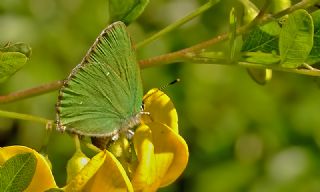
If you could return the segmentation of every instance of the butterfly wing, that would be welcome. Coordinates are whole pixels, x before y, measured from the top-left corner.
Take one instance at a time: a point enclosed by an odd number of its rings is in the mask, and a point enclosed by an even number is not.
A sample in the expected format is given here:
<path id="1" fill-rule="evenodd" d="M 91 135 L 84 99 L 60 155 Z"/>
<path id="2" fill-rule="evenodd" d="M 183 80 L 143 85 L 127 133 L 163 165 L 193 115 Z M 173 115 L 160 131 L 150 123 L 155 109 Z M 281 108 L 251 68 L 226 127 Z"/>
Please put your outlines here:
<path id="1" fill-rule="evenodd" d="M 132 119 L 140 113 L 140 109 L 142 102 L 142 87 L 140 71 L 132 45 L 130 38 L 126 30 L 126 26 L 121 22 L 115 22 L 104 30 L 95 42 L 81 62 L 71 73 L 65 81 L 63 86 L 60 91 L 60 95 L 57 104 L 57 123 L 58 129 L 87 136 L 102 137 L 111 135 L 128 124 L 128 119 Z"/>

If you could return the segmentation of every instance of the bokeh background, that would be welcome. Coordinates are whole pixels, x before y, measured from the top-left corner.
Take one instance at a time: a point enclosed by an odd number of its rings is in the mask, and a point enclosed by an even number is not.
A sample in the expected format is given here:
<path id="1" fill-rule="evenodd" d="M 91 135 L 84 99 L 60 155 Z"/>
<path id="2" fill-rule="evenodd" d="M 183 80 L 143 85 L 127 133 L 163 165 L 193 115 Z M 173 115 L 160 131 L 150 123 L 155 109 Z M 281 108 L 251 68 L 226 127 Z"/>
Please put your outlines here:
<path id="1" fill-rule="evenodd" d="M 165 91 L 172 99 L 178 111 L 180 132 L 188 144 L 190 152 L 189 164 L 183 175 L 172 185 L 159 191 L 236 192 L 246 191 L 253 192 L 320 192 L 320 117 L 320 92 L 314 78 L 300 75 L 275 72 L 272 80 L 265 86 L 258 85 L 249 76 L 244 68 L 218 65 L 182 63 L 173 64 L 144 69 L 142 73 L 145 92 L 150 88 L 162 86 L 176 78 L 181 78 L 181 83 L 168 87 Z M 88 1 L 84 0 L 0 0 L 0 42 L 26 42 L 32 47 L 33 53 L 27 65 L 8 81 L 0 85 L 0 94 L 5 94 L 65 78 L 74 66 L 78 64 L 96 37 L 108 22 L 107 0 Z M 228 30 L 228 18 L 231 7 L 235 7 L 240 16 L 243 9 L 237 0 L 224 0 L 204 14 L 178 29 L 164 36 L 138 51 L 138 58 L 142 59 L 187 47 L 217 35 Z M 143 15 L 128 28 L 134 42 L 140 41 L 205 3 L 205 0 L 151 0 Z M 24 145 L 40 150 L 46 135 L 45 127 L 37 123 L 4 118 L 0 118 L 0 146 L 17 144 Z M 48 149 L 49 157 L 53 163 L 53 172 L 57 182 L 62 187 L 65 183 L 65 166 L 74 151 L 74 145 L 70 136 L 53 132 L 50 138 Z M 55 118 L 54 106 L 57 99 L 57 91 L 5 105 L 0 105 L 0 109 L 36 115 L 51 119 Z M 211 49 L 222 51 L 226 50 L 227 42 L 216 45 Z"/>

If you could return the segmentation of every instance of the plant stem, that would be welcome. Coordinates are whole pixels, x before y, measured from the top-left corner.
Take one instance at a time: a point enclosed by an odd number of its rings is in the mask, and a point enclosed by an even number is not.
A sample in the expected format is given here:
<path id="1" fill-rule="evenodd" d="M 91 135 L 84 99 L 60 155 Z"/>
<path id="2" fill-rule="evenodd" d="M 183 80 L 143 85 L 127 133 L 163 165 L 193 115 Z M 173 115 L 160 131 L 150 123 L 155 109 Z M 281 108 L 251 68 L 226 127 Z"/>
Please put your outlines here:
<path id="1" fill-rule="evenodd" d="M 306 64 L 302 66 L 306 68 L 295 69 L 297 68 L 284 68 L 279 65 L 275 64 L 266 65 L 264 64 L 246 62 L 242 62 L 242 61 L 235 63 L 229 63 L 227 59 L 215 58 L 213 58 L 192 56 L 187 59 L 183 60 L 186 62 L 191 62 L 194 64 L 213 64 L 218 65 L 235 66 L 239 66 L 247 68 L 266 69 L 271 69 L 275 71 L 280 71 L 293 73 L 311 76 L 320 76 L 320 70 L 312 67 Z"/>
<path id="2" fill-rule="evenodd" d="M 32 121 L 45 124 L 47 127 L 52 125 L 53 121 L 54 120 L 49 120 L 41 117 L 25 114 L 13 112 L 6 111 L 0 110 L 0 116 L 2 116 L 4 117 L 18 119 Z"/>
<path id="3" fill-rule="evenodd" d="M 313 68 L 313 70 L 307 69 L 295 69 L 285 68 L 275 65 L 270 65 L 270 67 L 265 65 L 261 65 L 253 63 L 243 62 L 239 62 L 238 65 L 240 66 L 254 68 L 267 69 L 271 69 L 276 71 L 280 71 L 294 73 L 311 76 L 316 76 L 320 77 L 320 70 Z"/>
<path id="4" fill-rule="evenodd" d="M 221 0 L 210 0 L 210 1 L 200 7 L 194 11 L 187 15 L 181 19 L 171 24 L 158 32 L 150 37 L 141 42 L 136 44 L 136 49 L 138 49 L 153 41 L 157 39 L 161 36 L 167 33 L 168 33 L 182 25 L 198 16 L 207 10 L 220 1 Z"/>
<path id="5" fill-rule="evenodd" d="M 190 47 L 182 49 L 181 50 L 162 55 L 150 58 L 144 60 L 140 60 L 140 67 L 143 68 L 151 67 L 163 64 L 166 64 L 174 62 L 183 61 L 187 56 L 188 58 L 188 54 L 198 52 L 206 48 L 229 38 L 229 34 L 228 33 L 224 33 L 222 34 L 217 36 L 211 39 L 207 40 Z M 250 28 L 255 25 L 252 23 L 257 23 L 258 19 L 255 19 L 250 23 L 244 26 L 243 26 L 238 29 L 236 34 L 239 35 L 244 33 L 250 29 Z M 259 14 L 258 14 L 259 19 L 263 15 Z"/>
<path id="6" fill-rule="evenodd" d="M 9 95 L 0 96 L 0 104 L 7 103 L 35 96 L 50 92 L 58 89 L 63 85 L 63 81 L 59 80 L 54 82 L 42 85 L 32 88 L 25 90 L 12 93 L 8 94 Z"/>
<path id="7" fill-rule="evenodd" d="M 160 65 L 165 64 L 176 62 L 183 61 L 188 54 L 198 52 L 204 49 L 222 41 L 228 39 L 228 33 L 224 33 L 220 35 L 206 41 L 204 41 L 193 46 L 173 52 L 166 54 L 146 59 L 140 61 L 140 67 L 143 68 L 152 67 Z M 241 27 L 237 29 L 237 35 L 243 34 L 249 31 L 253 27 L 257 25 L 267 23 L 275 18 L 279 18 L 296 10 L 306 8 L 313 5 L 315 2 L 312 0 L 304 0 L 274 15 L 267 15 L 264 13 L 265 9 L 262 9 L 254 20 L 248 24 Z"/>
<path id="8" fill-rule="evenodd" d="M 75 144 L 76 151 L 80 151 L 81 153 L 81 147 L 78 135 L 74 134 L 76 135 L 73 135 L 74 140 Z"/>
<path id="9" fill-rule="evenodd" d="M 86 142 L 85 143 L 86 147 L 92 150 L 93 151 L 98 153 L 102 151 L 97 147 L 90 143 Z"/>
<path id="10" fill-rule="evenodd" d="M 188 48 L 182 49 L 178 51 L 150 58 L 139 61 L 140 67 L 143 68 L 158 66 L 158 65 L 172 63 L 179 61 L 184 61 L 189 59 L 187 54 L 192 54 L 222 41 L 228 39 L 228 33 L 224 33 L 213 38 L 195 45 Z M 279 18 L 294 11 L 298 9 L 303 9 L 309 7 L 320 1 L 310 0 L 304 0 L 274 15 L 265 15 L 263 11 L 260 11 L 257 17 L 250 23 L 244 26 L 240 27 L 237 31 L 237 35 L 243 34 L 250 30 L 253 27 L 259 24 L 263 24 L 268 22 L 275 18 Z M 7 103 L 38 95 L 46 93 L 59 89 L 63 84 L 62 80 L 42 85 L 29 89 L 9 94 L 4 96 L 0 96 L 0 104 Z M 295 69 L 286 70 L 284 71 L 314 76 L 318 76 L 318 71 Z M 138 48 L 142 46 L 147 43 L 142 42 L 137 45 Z M 151 37 L 154 38 L 155 39 L 158 37 Z M 152 41 L 151 39 L 147 41 Z M 283 69 L 278 69 L 283 71 Z"/>

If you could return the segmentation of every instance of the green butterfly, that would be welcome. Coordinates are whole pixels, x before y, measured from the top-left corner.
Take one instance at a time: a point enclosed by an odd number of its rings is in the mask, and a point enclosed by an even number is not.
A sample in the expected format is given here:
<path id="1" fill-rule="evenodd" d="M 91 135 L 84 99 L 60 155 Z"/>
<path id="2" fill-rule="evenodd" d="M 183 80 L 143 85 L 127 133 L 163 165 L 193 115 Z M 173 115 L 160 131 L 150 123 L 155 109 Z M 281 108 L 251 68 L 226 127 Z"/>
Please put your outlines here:
<path id="1" fill-rule="evenodd" d="M 102 31 L 83 59 L 80 64 L 75 67 L 64 83 L 61 89 L 56 107 L 57 111 L 57 130 L 93 137 L 107 137 L 117 135 L 119 132 L 128 130 L 134 127 L 140 123 L 140 117 L 142 113 L 142 100 L 143 94 L 140 70 L 130 38 L 126 30 L 126 26 L 121 22 L 115 22 Z"/>

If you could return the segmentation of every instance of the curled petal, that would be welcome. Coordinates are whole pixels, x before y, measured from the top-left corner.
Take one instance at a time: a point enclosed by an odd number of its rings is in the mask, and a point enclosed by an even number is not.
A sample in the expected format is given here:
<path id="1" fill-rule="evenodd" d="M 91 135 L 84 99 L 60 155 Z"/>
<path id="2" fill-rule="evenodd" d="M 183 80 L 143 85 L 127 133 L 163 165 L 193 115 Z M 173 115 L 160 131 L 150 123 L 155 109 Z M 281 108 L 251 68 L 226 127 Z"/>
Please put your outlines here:
<path id="1" fill-rule="evenodd" d="M 148 92 L 144 97 L 143 99 L 145 111 L 150 113 L 150 115 L 145 115 L 143 116 L 143 120 L 146 124 L 151 121 L 153 121 L 161 123 L 166 125 L 178 133 L 178 116 L 175 108 L 169 97 L 164 93 L 158 89 L 154 88 L 149 91 Z"/>
<path id="2" fill-rule="evenodd" d="M 168 185 L 175 181 L 182 173 L 186 166 L 187 165 L 189 153 L 188 152 L 188 148 L 185 142 L 181 136 L 180 136 L 166 125 L 156 122 L 152 122 L 147 125 L 143 125 L 138 128 L 134 137 L 134 141 L 136 152 L 138 156 L 139 163 L 132 181 L 134 186 L 140 186 L 139 191 L 143 185 L 143 191 L 156 191 L 159 187 L 163 187 Z M 139 182 L 138 184 L 135 182 Z"/>
<path id="3" fill-rule="evenodd" d="M 51 188 L 55 188 L 57 187 L 53 176 L 51 172 L 50 165 L 48 164 L 46 159 L 40 154 L 36 151 L 30 148 L 23 146 L 10 146 L 6 147 L 0 148 L 0 165 L 2 165 L 5 161 L 14 156 L 21 153 L 31 152 L 32 153 L 36 156 L 37 162 L 36 169 L 34 175 L 30 184 L 26 190 L 24 191 L 44 191 Z"/>
<path id="4" fill-rule="evenodd" d="M 133 189 L 129 179 L 124 169 L 120 163 L 114 156 L 113 154 L 107 151 L 106 152 L 106 157 L 103 164 L 102 165 L 94 176 L 86 185 L 84 189 L 84 191 L 90 191 L 94 192 L 96 191 L 121 192 L 121 191 L 125 192 L 130 191 L 128 192 L 133 192 Z"/>
<path id="5" fill-rule="evenodd" d="M 150 128 L 146 125 L 141 125 L 135 132 L 135 134 L 133 140 L 135 149 L 139 163 L 133 175 L 132 176 L 132 183 L 135 191 L 141 190 L 147 186 L 150 185 L 155 182 L 156 178 L 155 171 L 155 164 L 154 147 L 152 143 L 152 136 Z"/>
<path id="6" fill-rule="evenodd" d="M 167 126 L 156 122 L 148 124 L 152 132 L 154 148 L 155 150 L 156 165 L 158 177 L 161 177 L 161 182 L 160 186 L 163 187 L 168 185 L 175 181 L 182 173 L 187 166 L 189 154 L 187 145 L 183 138 Z"/>

